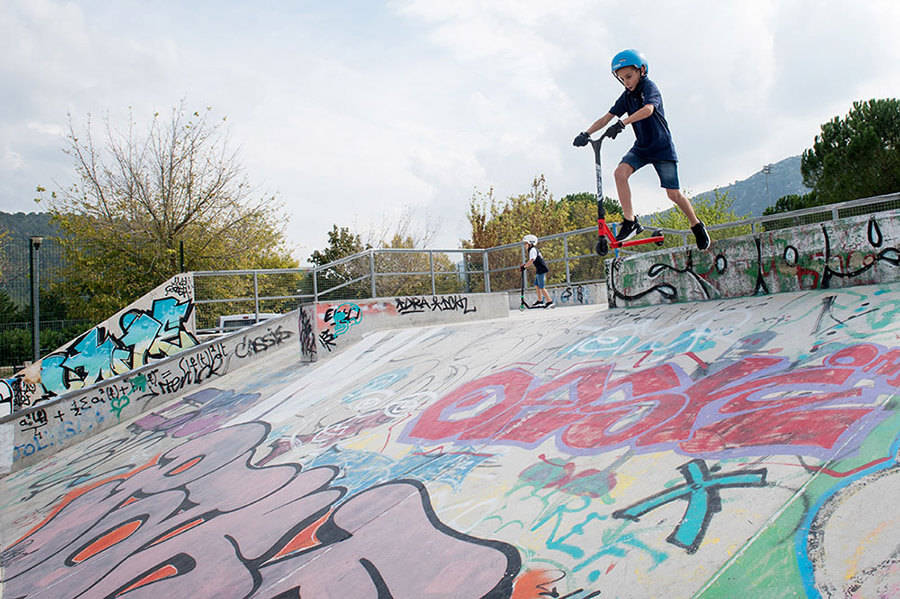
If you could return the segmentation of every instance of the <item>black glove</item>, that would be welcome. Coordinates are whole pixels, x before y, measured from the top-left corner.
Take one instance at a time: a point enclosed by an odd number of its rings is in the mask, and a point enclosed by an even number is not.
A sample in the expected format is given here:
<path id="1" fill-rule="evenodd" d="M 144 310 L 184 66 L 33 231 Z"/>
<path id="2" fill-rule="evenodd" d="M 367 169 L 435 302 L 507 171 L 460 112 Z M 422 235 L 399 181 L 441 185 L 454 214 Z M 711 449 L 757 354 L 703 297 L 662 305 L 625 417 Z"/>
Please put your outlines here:
<path id="1" fill-rule="evenodd" d="M 615 137 L 625 129 L 625 124 L 621 120 L 617 120 L 616 122 L 609 127 L 606 131 L 606 136 L 611 139 L 615 139 Z"/>
<path id="2" fill-rule="evenodd" d="M 525 271 L 526 268 L 525 265 L 520 265 L 520 271 Z"/>
<path id="3" fill-rule="evenodd" d="M 586 132 L 580 132 L 575 138 L 573 142 L 573 146 L 580 147 L 585 146 L 589 143 L 590 139 L 590 135 Z"/>

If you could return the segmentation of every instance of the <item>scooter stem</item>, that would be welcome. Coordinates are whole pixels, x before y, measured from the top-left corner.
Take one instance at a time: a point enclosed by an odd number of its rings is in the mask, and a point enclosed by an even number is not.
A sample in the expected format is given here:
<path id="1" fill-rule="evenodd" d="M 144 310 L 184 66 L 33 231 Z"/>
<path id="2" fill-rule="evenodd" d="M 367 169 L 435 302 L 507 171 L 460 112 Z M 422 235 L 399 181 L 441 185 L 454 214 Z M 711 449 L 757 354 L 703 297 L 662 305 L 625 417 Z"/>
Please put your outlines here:
<path id="1" fill-rule="evenodd" d="M 605 209 L 603 201 L 602 179 L 601 158 L 601 147 L 604 138 L 608 137 L 608 129 L 596 140 L 592 139 L 589 140 L 594 152 L 595 172 L 597 195 L 598 217 L 598 221 L 605 220 Z"/>

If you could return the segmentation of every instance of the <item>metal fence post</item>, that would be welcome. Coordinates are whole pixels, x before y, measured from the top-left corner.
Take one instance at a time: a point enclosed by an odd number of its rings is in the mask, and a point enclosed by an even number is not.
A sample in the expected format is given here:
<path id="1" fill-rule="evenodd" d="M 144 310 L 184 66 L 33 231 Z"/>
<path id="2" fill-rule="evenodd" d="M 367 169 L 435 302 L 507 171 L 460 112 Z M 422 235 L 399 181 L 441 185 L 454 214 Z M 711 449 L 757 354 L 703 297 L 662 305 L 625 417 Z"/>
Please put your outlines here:
<path id="1" fill-rule="evenodd" d="M 259 315 L 260 311 L 259 306 L 258 280 L 258 273 L 255 269 L 253 272 L 254 300 L 255 312 L 255 319 L 258 323 L 259 319 Z"/>
<path id="2" fill-rule="evenodd" d="M 43 240 L 42 237 L 33 236 L 29 240 L 29 245 L 31 276 L 32 323 L 32 334 L 33 362 L 40 360 L 40 335 L 39 280 L 40 276 L 39 269 L 39 250 Z"/>
<path id="3" fill-rule="evenodd" d="M 563 236 L 564 250 L 564 256 L 566 276 L 566 282 L 567 286 L 571 284 L 570 275 L 570 269 L 568 247 L 568 235 Z"/>
<path id="4" fill-rule="evenodd" d="M 431 279 L 432 295 L 435 296 L 436 294 L 435 271 L 434 270 L 434 255 L 432 250 L 429 250 L 430 270 Z"/>
<path id="5" fill-rule="evenodd" d="M 483 265 L 485 280 L 485 293 L 489 293 L 491 292 L 489 263 L 487 250 L 482 250 L 483 258 Z"/>
<path id="6" fill-rule="evenodd" d="M 316 303 L 318 302 L 318 292 L 317 281 L 318 265 L 313 268 L 313 302 Z"/>
<path id="7" fill-rule="evenodd" d="M 371 249 L 369 256 L 370 269 L 371 283 L 371 297 L 373 298 L 377 297 L 376 292 L 375 267 L 374 249 Z"/>

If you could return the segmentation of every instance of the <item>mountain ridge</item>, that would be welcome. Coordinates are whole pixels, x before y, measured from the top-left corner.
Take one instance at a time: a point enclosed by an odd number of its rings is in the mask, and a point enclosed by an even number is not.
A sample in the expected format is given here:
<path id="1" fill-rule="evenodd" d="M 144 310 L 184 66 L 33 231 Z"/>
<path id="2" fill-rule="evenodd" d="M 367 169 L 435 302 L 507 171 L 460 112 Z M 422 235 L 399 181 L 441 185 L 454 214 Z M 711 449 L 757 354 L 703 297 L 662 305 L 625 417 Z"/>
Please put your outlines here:
<path id="1" fill-rule="evenodd" d="M 769 165 L 770 169 L 768 176 L 761 170 L 742 180 L 693 195 L 691 199 L 712 198 L 717 190 L 721 194 L 728 193 L 729 198 L 733 201 L 734 213 L 740 216 L 749 215 L 753 217 L 761 216 L 767 207 L 774 206 L 777 200 L 786 195 L 809 193 L 810 189 L 803 184 L 801 170 L 801 155 L 795 155 Z"/>

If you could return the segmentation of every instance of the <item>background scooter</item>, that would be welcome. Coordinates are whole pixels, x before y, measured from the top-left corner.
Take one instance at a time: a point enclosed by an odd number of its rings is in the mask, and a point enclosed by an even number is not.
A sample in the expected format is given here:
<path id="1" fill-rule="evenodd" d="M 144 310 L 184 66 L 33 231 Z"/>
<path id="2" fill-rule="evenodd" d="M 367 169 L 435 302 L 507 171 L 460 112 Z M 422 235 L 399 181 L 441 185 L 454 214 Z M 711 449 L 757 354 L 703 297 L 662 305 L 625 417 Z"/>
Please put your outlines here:
<path id="1" fill-rule="evenodd" d="M 650 237 L 639 239 L 632 239 L 622 242 L 616 241 L 615 236 L 607 224 L 605 217 L 605 209 L 603 201 L 601 161 L 601 147 L 603 139 L 607 137 L 614 139 L 615 135 L 609 135 L 609 128 L 597 140 L 589 139 L 594 152 L 595 167 L 597 190 L 598 222 L 598 241 L 596 245 L 596 251 L 598 255 L 603 256 L 607 254 L 610 249 L 616 249 L 650 243 L 654 243 L 658 246 L 662 246 L 664 239 L 661 231 L 655 229 Z"/>
<path id="2" fill-rule="evenodd" d="M 542 303 L 534 302 L 536 304 L 530 305 L 526 302 L 524 297 L 525 285 L 526 274 L 523 269 L 521 273 L 520 306 L 519 310 L 532 309 L 542 309 L 546 306 Z"/>

